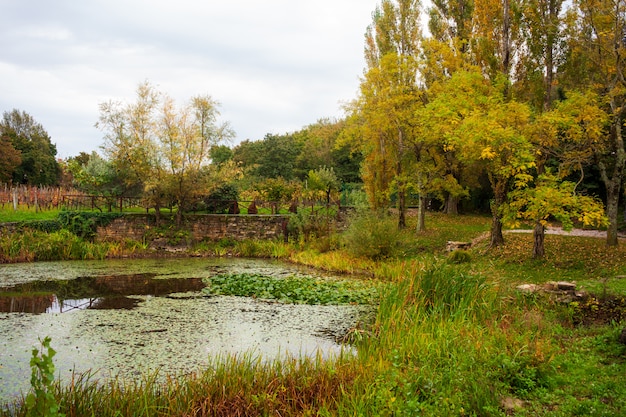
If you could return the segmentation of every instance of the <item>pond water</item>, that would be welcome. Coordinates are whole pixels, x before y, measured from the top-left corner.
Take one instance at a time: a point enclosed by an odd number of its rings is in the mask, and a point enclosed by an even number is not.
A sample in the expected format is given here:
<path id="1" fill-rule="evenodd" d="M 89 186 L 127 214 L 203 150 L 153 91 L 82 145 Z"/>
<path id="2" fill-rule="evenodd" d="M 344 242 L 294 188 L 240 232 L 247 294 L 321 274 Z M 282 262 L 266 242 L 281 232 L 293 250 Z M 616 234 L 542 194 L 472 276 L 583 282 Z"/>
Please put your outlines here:
<path id="1" fill-rule="evenodd" d="M 147 373 L 182 375 L 200 370 L 208 364 L 210 357 L 248 353 L 272 359 L 285 355 L 322 355 L 326 358 L 351 349 L 335 342 L 365 314 L 372 311 L 372 306 L 342 306 L 286 304 L 243 297 L 207 296 L 202 291 L 204 278 L 223 273 L 255 273 L 277 277 L 298 275 L 334 278 L 320 272 L 274 261 L 238 259 L 194 259 L 113 260 L 107 261 L 53 262 L 6 265 L 0 266 L 0 401 L 4 402 L 29 388 L 31 351 L 46 335 L 52 338 L 51 346 L 57 351 L 54 361 L 57 372 L 63 381 L 69 381 L 73 372 L 81 373 L 89 371 L 98 379 L 117 376 L 123 379 L 138 380 Z"/>

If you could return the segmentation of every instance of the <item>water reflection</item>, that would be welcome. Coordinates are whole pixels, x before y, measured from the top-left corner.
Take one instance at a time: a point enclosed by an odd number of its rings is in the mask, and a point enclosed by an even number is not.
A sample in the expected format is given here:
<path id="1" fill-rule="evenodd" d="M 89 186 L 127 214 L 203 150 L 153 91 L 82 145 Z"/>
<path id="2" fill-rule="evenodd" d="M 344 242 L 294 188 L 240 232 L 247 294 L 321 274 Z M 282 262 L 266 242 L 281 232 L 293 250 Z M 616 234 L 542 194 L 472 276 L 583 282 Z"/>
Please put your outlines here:
<path id="1" fill-rule="evenodd" d="M 162 259 L 34 263 L 0 266 L 0 403 L 28 391 L 31 371 L 29 365 L 33 346 L 39 346 L 38 339 L 50 335 L 57 354 L 54 358 L 56 372 L 62 383 L 69 383 L 74 375 L 89 372 L 97 380 L 117 379 L 124 381 L 141 381 L 144 375 L 156 373 L 164 380 L 170 375 L 183 375 L 205 369 L 210 359 L 246 353 L 269 359 L 285 356 L 331 357 L 352 349 L 336 344 L 337 337 L 346 333 L 364 315 L 372 313 L 372 306 L 319 306 L 287 304 L 242 297 L 202 296 L 203 279 L 221 273 L 251 273 L 280 277 L 293 275 L 328 277 L 320 272 L 274 261 L 241 259 Z M 56 312 L 64 314 L 41 314 L 46 312 Z"/>
<path id="2" fill-rule="evenodd" d="M 57 281 L 37 281 L 4 288 L 0 287 L 0 312 L 40 314 L 45 313 L 65 313 L 87 309 L 105 310 L 110 309 L 131 309 L 136 307 L 140 300 L 131 296 L 163 296 L 175 293 L 194 291 L 200 291 L 205 285 L 200 278 L 164 278 L 155 279 L 156 274 L 147 274 L 132 274 L 83 277 L 71 280 Z"/>

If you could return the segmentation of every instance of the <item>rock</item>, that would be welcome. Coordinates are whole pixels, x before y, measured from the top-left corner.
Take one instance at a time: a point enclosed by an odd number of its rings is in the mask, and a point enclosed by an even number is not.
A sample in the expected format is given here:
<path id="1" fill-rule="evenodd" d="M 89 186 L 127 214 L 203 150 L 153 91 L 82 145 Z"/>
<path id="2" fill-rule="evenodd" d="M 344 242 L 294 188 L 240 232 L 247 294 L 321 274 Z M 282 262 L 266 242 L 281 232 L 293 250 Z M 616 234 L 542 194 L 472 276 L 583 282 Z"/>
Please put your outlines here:
<path id="1" fill-rule="evenodd" d="M 626 326 L 622 331 L 619 337 L 618 341 L 622 344 L 626 345 Z"/>
<path id="2" fill-rule="evenodd" d="M 523 284 L 516 287 L 517 289 L 518 290 L 525 293 L 533 293 L 537 291 L 538 290 L 538 286 L 534 284 Z"/>
<path id="3" fill-rule="evenodd" d="M 574 283 L 563 281 L 556 282 L 552 281 L 544 283 L 543 289 L 546 291 L 553 291 L 569 293 L 574 293 L 576 289 L 576 284 Z"/>
<path id="4" fill-rule="evenodd" d="M 574 292 L 576 289 L 576 284 L 574 283 L 564 281 L 561 281 L 557 282 L 557 289 L 561 291 L 569 291 Z"/>
<path id="5" fill-rule="evenodd" d="M 472 244 L 471 242 L 447 241 L 446 249 L 449 253 L 450 252 L 457 250 L 466 250 L 471 248 Z"/>
<path id="6" fill-rule="evenodd" d="M 507 413 L 517 411 L 523 408 L 525 403 L 521 400 L 516 398 L 510 397 L 506 397 L 502 399 L 501 404 L 502 407 Z"/>

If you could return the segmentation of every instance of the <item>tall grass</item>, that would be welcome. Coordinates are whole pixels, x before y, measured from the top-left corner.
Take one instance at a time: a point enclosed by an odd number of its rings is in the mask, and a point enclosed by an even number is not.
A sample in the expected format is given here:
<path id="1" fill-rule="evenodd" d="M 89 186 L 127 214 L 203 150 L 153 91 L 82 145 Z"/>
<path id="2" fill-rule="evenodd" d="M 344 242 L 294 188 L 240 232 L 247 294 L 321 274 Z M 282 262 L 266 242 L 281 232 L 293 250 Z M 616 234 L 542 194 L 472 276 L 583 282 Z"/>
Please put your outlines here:
<path id="1" fill-rule="evenodd" d="M 64 260 L 83 260 L 104 259 L 108 257 L 119 257 L 138 253 L 146 249 L 146 244 L 130 241 L 113 243 L 101 242 L 90 242 L 64 229 L 53 232 L 43 232 L 29 229 L 25 229 L 17 233 L 0 236 L 0 263 Z"/>
<path id="2" fill-rule="evenodd" d="M 100 417 L 129 416 L 297 416 L 316 415 L 322 410 L 329 415 L 333 415 L 340 398 L 344 392 L 349 391 L 358 371 L 347 358 L 339 357 L 326 361 L 319 357 L 306 359 L 284 358 L 279 361 L 266 361 L 251 354 L 215 358 L 205 370 L 196 374 L 169 378 L 167 384 L 162 384 L 157 374 L 148 375 L 140 382 L 131 384 L 116 379 L 106 383 L 95 381 L 88 375 L 76 376 L 68 387 L 55 386 L 55 395 L 60 398 L 61 411 L 68 417 L 96 416 Z M 27 416 L 25 409 L 18 407 L 14 413 L 15 417 Z M 0 416 L 9 415 L 8 410 L 0 410 Z"/>
<path id="3" fill-rule="evenodd" d="M 503 323 L 508 321 L 498 288 L 487 284 L 485 277 L 462 268 L 441 263 L 426 264 L 414 262 L 405 264 L 401 276 L 392 277 L 392 283 L 381 301 L 371 338 L 358 345 L 361 368 L 371 370 L 361 375 L 352 393 L 344 398 L 338 409 L 341 415 L 501 415 L 500 402 L 504 395 L 519 395 L 523 390 L 546 384 L 544 376 L 550 368 L 544 345 L 531 342 L 536 336 L 533 330 L 507 324 L 508 328 L 516 327 L 514 332 L 503 329 Z"/>

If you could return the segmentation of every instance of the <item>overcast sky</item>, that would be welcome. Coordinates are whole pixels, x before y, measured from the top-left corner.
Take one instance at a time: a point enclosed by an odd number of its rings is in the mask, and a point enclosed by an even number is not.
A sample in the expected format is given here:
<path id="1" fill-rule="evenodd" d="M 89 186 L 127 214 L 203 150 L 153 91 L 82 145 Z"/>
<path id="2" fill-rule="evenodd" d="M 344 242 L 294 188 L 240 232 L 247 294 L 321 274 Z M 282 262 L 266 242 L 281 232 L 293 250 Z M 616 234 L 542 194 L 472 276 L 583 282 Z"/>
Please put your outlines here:
<path id="1" fill-rule="evenodd" d="M 109 100 L 133 101 L 137 85 L 146 80 L 182 104 L 192 96 L 208 94 L 220 103 L 221 121 L 228 121 L 236 133 L 234 144 L 245 139 L 260 140 L 267 134 L 293 132 L 324 117 L 342 117 L 341 104 L 355 98 L 363 68 L 364 34 L 379 0 L 53 0 L 0 0 L 0 113 L 16 108 L 28 113 L 47 130 L 58 149 L 58 156 L 63 158 L 100 149 L 103 133 L 94 127 L 99 115 L 98 105 Z"/>

